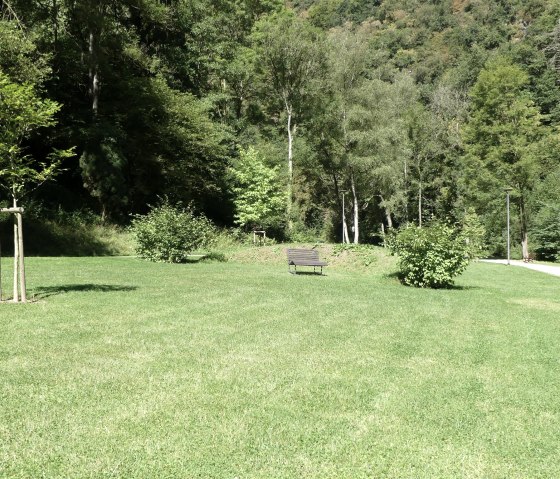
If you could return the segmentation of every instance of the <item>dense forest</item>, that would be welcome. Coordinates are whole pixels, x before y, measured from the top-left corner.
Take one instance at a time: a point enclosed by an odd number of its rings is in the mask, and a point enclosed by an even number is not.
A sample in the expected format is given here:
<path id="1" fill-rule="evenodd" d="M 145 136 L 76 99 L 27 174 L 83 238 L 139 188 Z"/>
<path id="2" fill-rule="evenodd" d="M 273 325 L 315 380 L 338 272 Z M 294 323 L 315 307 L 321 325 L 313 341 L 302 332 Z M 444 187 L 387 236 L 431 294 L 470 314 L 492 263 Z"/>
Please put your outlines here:
<path id="1" fill-rule="evenodd" d="M 0 0 L 0 159 L 1 203 L 10 205 L 15 194 L 22 205 L 92 211 L 108 223 L 127 224 L 131 214 L 145 213 L 160 200 L 191 206 L 221 226 L 262 227 L 278 238 L 340 240 L 343 233 L 350 242 L 378 242 L 386 230 L 410 223 L 423 224 L 435 219 L 484 227 L 490 254 L 502 254 L 505 247 L 505 188 L 511 188 L 513 242 L 547 259 L 558 259 L 560 241 L 560 1 L 554 0 L 305 0 L 289 2 L 269 0 Z M 346 221 L 342 224 L 343 201 Z"/>

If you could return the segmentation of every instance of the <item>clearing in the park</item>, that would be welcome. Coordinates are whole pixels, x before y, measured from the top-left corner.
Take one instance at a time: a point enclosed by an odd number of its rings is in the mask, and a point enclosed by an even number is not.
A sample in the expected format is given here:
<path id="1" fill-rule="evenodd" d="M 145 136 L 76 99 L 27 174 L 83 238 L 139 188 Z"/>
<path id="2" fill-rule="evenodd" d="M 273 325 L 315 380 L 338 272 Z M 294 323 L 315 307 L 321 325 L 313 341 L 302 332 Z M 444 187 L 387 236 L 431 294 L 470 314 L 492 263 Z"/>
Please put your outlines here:
<path id="1" fill-rule="evenodd" d="M 503 478 L 560 477 L 559 447 L 560 411 L 558 363 L 560 343 L 558 286 L 560 279 L 524 269 L 485 264 L 472 264 L 453 289 L 433 290 L 403 287 L 391 274 L 390 262 L 382 258 L 365 272 L 330 266 L 326 275 L 289 275 L 283 261 L 254 264 L 237 262 L 176 265 L 150 263 L 131 258 L 29 258 L 29 292 L 36 302 L 26 305 L 0 304 L 0 476 L 10 478 L 193 477 L 212 478 Z"/>

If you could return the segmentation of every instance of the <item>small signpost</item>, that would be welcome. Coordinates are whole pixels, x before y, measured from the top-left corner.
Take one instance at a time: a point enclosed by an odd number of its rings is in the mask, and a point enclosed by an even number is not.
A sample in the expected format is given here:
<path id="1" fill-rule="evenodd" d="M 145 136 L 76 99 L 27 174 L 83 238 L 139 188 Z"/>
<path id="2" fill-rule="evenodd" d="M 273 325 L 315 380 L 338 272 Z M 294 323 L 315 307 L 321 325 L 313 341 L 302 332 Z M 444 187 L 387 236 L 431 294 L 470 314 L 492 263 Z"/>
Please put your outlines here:
<path id="1" fill-rule="evenodd" d="M 14 264 L 13 297 L 12 301 L 15 303 L 21 302 L 23 303 L 27 302 L 26 293 L 25 271 L 24 260 L 23 237 L 22 218 L 24 209 L 20 207 L 13 207 L 11 208 L 1 208 L 0 213 L 5 213 L 14 214 Z M 18 288 L 18 279 L 19 281 L 19 291 Z M 2 289 L 0 283 L 0 292 Z"/>

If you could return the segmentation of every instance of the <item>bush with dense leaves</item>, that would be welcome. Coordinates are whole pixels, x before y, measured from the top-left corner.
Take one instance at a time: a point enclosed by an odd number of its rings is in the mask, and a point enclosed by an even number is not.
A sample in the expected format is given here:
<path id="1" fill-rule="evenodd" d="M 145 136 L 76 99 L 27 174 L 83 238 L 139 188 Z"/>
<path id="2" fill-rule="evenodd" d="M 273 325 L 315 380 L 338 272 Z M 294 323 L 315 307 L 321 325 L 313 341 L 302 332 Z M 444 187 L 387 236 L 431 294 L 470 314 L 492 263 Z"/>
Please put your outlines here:
<path id="1" fill-rule="evenodd" d="M 463 236 L 451 227 L 444 224 L 437 223 L 426 227 L 406 227 L 395 234 L 388 243 L 392 253 L 398 255 L 399 277 L 404 284 L 419 287 L 443 288 L 453 285 L 453 278 L 465 270 L 469 262 L 468 247 Z"/>
<path id="2" fill-rule="evenodd" d="M 192 251 L 209 245 L 216 236 L 215 226 L 204 216 L 196 216 L 190 208 L 179 208 L 165 203 L 160 206 L 154 208 L 146 215 L 142 216 L 138 215 L 134 217 L 131 227 L 131 231 L 136 243 L 135 248 L 136 253 L 139 257 L 156 262 L 182 263 L 186 261 L 188 256 Z"/>

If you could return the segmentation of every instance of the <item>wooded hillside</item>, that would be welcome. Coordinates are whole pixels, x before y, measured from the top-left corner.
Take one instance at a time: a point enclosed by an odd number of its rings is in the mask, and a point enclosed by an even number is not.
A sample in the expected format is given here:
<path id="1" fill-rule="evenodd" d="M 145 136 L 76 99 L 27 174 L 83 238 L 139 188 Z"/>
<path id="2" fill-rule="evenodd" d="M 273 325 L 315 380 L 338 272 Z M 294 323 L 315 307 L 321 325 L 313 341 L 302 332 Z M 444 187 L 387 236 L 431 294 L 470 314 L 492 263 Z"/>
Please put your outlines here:
<path id="1" fill-rule="evenodd" d="M 284 2 L 280 0 L 0 0 L 0 180 L 5 187 L 0 200 L 10 204 L 14 178 L 15 146 L 26 159 L 26 166 L 38 171 L 65 156 L 61 172 L 21 201 L 69 210 L 89 208 L 109 222 L 123 223 L 166 196 L 171 203 L 189 204 L 221 225 L 246 227 L 263 226 L 279 238 L 342 240 L 341 210 L 344 196 L 349 241 L 375 243 L 388 228 L 436 219 L 484 226 L 490 253 L 500 254 L 505 247 L 505 187 L 511 187 L 514 241 L 550 260 L 558 257 L 560 245 L 560 5 L 557 0 L 328 0 Z M 14 99 L 23 84 L 58 110 L 52 122 L 11 135 Z"/>

